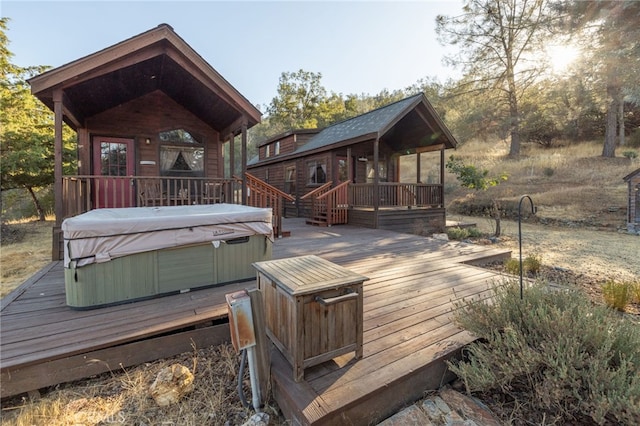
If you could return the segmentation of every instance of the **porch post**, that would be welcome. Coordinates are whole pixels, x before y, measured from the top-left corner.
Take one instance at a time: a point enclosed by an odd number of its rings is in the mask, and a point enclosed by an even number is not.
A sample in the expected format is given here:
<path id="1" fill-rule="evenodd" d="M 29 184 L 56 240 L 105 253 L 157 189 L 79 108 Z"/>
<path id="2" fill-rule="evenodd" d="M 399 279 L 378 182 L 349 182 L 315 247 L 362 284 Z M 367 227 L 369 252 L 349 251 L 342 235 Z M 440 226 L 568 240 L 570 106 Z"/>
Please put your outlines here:
<path id="1" fill-rule="evenodd" d="M 352 153 L 351 151 L 351 147 L 347 147 L 347 180 L 352 181 L 353 181 L 352 158 L 351 157 Z"/>
<path id="2" fill-rule="evenodd" d="M 230 162 L 229 167 L 230 173 L 229 177 L 232 178 L 235 174 L 235 147 L 234 143 L 235 139 L 233 132 L 229 136 L 229 160 Z"/>
<path id="3" fill-rule="evenodd" d="M 444 186 L 445 164 L 445 155 L 444 146 L 440 151 L 440 197 L 442 205 L 443 209 L 445 205 L 444 194 Z"/>
<path id="4" fill-rule="evenodd" d="M 421 155 L 421 152 L 417 152 L 417 157 L 416 155 L 417 160 L 416 165 L 416 183 L 421 183 L 421 163 L 420 159 Z"/>
<path id="5" fill-rule="evenodd" d="M 247 181 L 246 176 L 247 154 L 247 122 L 245 119 L 242 125 L 242 146 L 241 144 L 242 150 L 242 200 L 241 205 L 247 205 Z"/>
<path id="6" fill-rule="evenodd" d="M 62 184 L 63 166 L 62 168 L 63 156 L 62 154 L 63 150 L 62 136 L 63 114 L 63 93 L 61 89 L 56 89 L 53 94 L 54 108 L 54 208 L 56 217 L 55 222 L 56 226 L 60 226 L 62 222 L 64 213 L 63 206 L 63 195 Z"/>
<path id="7" fill-rule="evenodd" d="M 376 137 L 374 144 L 374 226 L 377 230 L 378 226 L 378 213 L 380 200 L 379 183 L 379 137 Z"/>

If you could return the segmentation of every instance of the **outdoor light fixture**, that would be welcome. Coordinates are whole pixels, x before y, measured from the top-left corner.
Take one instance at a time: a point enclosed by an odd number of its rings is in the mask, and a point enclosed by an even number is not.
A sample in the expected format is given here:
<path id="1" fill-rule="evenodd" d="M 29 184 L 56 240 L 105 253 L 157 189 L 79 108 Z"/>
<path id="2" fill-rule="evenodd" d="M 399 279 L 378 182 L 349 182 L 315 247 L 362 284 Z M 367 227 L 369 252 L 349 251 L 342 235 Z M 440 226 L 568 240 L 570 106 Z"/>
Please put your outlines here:
<path id="1" fill-rule="evenodd" d="M 361 157 L 358 157 L 358 161 L 363 162 L 367 162 L 367 157 L 363 156 L 359 156 Z"/>
<path id="2" fill-rule="evenodd" d="M 531 208 L 532 214 L 536 214 L 536 208 L 534 205 L 533 201 L 529 195 L 522 195 L 519 202 L 518 217 L 518 221 L 519 243 L 519 252 L 520 286 L 520 299 L 523 300 L 523 272 L 522 249 L 522 243 L 521 220 L 521 213 L 522 201 L 526 198 L 528 198 L 531 204 Z"/>
<path id="3" fill-rule="evenodd" d="M 146 138 L 145 141 L 146 145 L 150 145 L 151 142 L 149 138 Z"/>

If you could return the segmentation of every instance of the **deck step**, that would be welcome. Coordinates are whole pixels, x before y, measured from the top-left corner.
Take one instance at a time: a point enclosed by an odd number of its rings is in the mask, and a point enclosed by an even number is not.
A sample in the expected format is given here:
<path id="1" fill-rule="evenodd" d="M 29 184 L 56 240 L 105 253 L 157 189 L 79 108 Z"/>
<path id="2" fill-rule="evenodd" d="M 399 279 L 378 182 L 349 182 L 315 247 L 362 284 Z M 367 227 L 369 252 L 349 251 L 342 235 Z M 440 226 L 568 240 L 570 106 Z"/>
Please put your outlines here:
<path id="1" fill-rule="evenodd" d="M 323 226 L 327 227 L 328 225 L 328 223 L 326 219 L 323 219 L 316 218 L 312 219 L 307 219 L 305 224 L 318 226 Z"/>

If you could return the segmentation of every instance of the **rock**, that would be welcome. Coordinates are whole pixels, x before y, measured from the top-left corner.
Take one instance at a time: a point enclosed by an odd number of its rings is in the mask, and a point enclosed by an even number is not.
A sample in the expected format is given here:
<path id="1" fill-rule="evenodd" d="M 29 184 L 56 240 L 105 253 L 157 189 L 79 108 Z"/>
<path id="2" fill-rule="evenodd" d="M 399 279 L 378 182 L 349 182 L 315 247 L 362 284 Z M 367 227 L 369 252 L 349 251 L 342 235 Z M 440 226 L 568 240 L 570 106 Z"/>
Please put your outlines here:
<path id="1" fill-rule="evenodd" d="M 500 422 L 490 411 L 487 407 L 478 400 L 462 394 L 450 388 L 445 388 L 440 391 L 440 397 L 446 402 L 449 407 L 455 407 L 455 409 L 463 418 L 471 420 L 477 424 L 485 426 L 500 426 Z"/>
<path id="2" fill-rule="evenodd" d="M 431 426 L 432 424 L 423 411 L 415 405 L 413 405 L 405 409 L 388 418 L 381 423 L 379 423 L 379 426 L 409 426 L 418 425 Z"/>
<path id="3" fill-rule="evenodd" d="M 449 241 L 448 234 L 444 233 L 434 233 L 433 235 L 432 233 L 432 238 L 439 240 L 448 241 Z"/>
<path id="4" fill-rule="evenodd" d="M 180 400 L 185 395 L 191 392 L 193 388 L 193 383 L 194 377 L 188 368 L 180 364 L 174 364 L 170 366 L 163 368 L 158 374 L 150 389 L 150 394 L 159 406 L 167 406 Z"/>
<path id="5" fill-rule="evenodd" d="M 268 426 L 269 424 L 269 416 L 267 413 L 261 412 L 263 413 L 257 413 L 250 417 L 242 426 Z"/>

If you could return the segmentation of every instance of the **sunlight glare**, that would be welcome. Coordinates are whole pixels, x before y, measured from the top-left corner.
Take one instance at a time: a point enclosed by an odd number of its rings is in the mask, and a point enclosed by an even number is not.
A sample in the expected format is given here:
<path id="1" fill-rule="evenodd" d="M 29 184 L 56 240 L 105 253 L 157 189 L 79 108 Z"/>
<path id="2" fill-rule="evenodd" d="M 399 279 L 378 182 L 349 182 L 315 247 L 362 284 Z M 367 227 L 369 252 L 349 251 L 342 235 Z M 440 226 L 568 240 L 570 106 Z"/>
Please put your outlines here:
<path id="1" fill-rule="evenodd" d="M 580 55 L 579 47 L 569 44 L 560 44 L 558 45 L 551 45 L 547 47 L 546 51 L 554 73 L 560 73 L 566 71 L 570 65 L 571 65 L 577 60 Z"/>

